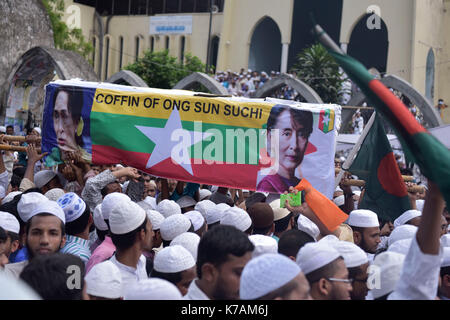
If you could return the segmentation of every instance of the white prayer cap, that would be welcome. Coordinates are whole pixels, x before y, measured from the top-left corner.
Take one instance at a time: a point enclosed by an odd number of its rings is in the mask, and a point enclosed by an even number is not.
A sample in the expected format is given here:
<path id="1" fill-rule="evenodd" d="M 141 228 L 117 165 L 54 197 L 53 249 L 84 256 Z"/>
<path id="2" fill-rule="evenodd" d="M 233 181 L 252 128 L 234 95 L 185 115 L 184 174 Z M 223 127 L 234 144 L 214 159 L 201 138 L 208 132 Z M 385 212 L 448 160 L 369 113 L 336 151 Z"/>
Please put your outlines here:
<path id="1" fill-rule="evenodd" d="M 6 231 L 7 231 L 19 234 L 20 229 L 20 225 L 19 222 L 15 216 L 10 213 L 2 211 L 0 211 L 0 227 L 1 227 Z"/>
<path id="2" fill-rule="evenodd" d="M 389 246 L 387 251 L 389 251 L 399 253 L 406 255 L 408 252 L 411 245 L 413 239 L 411 238 L 407 239 L 403 239 L 396 241 Z"/>
<path id="3" fill-rule="evenodd" d="M 8 274 L 4 272 L 0 272 L 0 288 L 3 288 L 0 291 L 0 300 L 42 300 L 40 296 L 25 282 L 21 279 L 17 277 Z"/>
<path id="4" fill-rule="evenodd" d="M 46 213 L 51 214 L 57 217 L 64 223 L 65 223 L 65 214 L 63 210 L 58 204 L 57 202 L 49 200 L 48 199 L 44 197 L 44 201 L 40 202 L 33 207 L 33 210 L 30 215 L 29 218 L 30 219 L 34 216 L 41 213 Z M 26 222 L 29 220 L 25 221 Z"/>
<path id="5" fill-rule="evenodd" d="M 220 221 L 220 224 L 233 226 L 240 230 L 244 232 L 252 225 L 252 221 L 250 217 L 246 211 L 242 209 L 236 207 L 232 207 L 225 211 L 223 216 Z"/>
<path id="6" fill-rule="evenodd" d="M 346 223 L 350 225 L 352 227 L 360 227 L 364 228 L 375 227 L 379 227 L 379 223 L 378 218 L 376 213 L 370 210 L 362 209 L 352 210 Z"/>
<path id="7" fill-rule="evenodd" d="M 184 208 L 188 207 L 195 206 L 196 202 L 192 197 L 188 196 L 183 196 L 177 200 L 176 203 L 181 207 L 179 208 Z"/>
<path id="8" fill-rule="evenodd" d="M 157 206 L 156 211 L 160 212 L 165 218 L 169 217 L 169 216 L 177 214 L 181 214 L 181 209 L 179 205 L 174 201 L 173 200 L 163 199 Z"/>
<path id="9" fill-rule="evenodd" d="M 113 208 L 118 204 L 124 202 L 131 201 L 131 200 L 127 195 L 122 193 L 115 192 L 113 193 L 107 194 L 104 198 L 102 204 L 102 212 L 103 218 L 108 221 Z"/>
<path id="10" fill-rule="evenodd" d="M 215 208 L 216 204 L 213 202 L 209 200 L 203 200 L 201 201 L 200 201 L 195 205 L 194 209 L 200 212 L 206 220 L 206 211 L 209 209 Z"/>
<path id="11" fill-rule="evenodd" d="M 15 196 L 20 194 L 23 192 L 19 191 L 14 191 L 9 193 L 2 199 L 1 204 L 4 204 L 9 202 L 12 201 Z"/>
<path id="12" fill-rule="evenodd" d="M 157 211 L 155 210 L 146 210 L 146 214 L 152 225 L 152 230 L 159 230 L 162 223 L 165 219 L 163 215 Z"/>
<path id="13" fill-rule="evenodd" d="M 344 258 L 344 262 L 347 268 L 351 268 L 360 266 L 368 262 L 368 258 L 366 253 L 358 246 L 353 243 L 346 241 L 338 241 L 330 244 L 339 252 L 339 254 Z"/>
<path id="14" fill-rule="evenodd" d="M 38 204 L 46 201 L 50 201 L 45 196 L 40 193 L 36 192 L 31 192 L 22 195 L 20 200 L 19 201 L 17 206 L 17 210 L 21 219 L 25 222 L 26 222 L 31 218 L 31 214 L 32 212 Z"/>
<path id="15" fill-rule="evenodd" d="M 296 261 L 305 275 L 322 267 L 330 263 L 340 257 L 340 253 L 332 247 L 324 243 L 315 242 L 311 243 L 311 242 L 304 245 L 299 251 L 296 258 Z"/>
<path id="16" fill-rule="evenodd" d="M 54 171 L 50 170 L 44 170 L 37 172 L 34 176 L 34 182 L 37 188 L 40 188 L 44 186 L 45 185 L 57 175 Z"/>
<path id="17" fill-rule="evenodd" d="M 239 292 L 241 300 L 253 300 L 264 296 L 280 288 L 288 283 L 298 276 L 302 270 L 295 262 L 283 255 L 279 254 L 264 254 L 249 261 L 245 266 L 242 273 L 240 281 L 240 288 Z"/>
<path id="18" fill-rule="evenodd" d="M 194 231 L 198 231 L 205 223 L 205 220 L 201 213 L 198 211 L 193 210 L 193 211 L 186 212 L 184 215 L 188 217 L 190 220 L 194 228 Z"/>
<path id="19" fill-rule="evenodd" d="M 108 227 L 103 217 L 102 212 L 102 208 L 101 210 L 102 204 L 100 204 L 102 203 L 98 204 L 94 210 L 93 217 L 95 227 L 99 230 L 104 231 L 108 230 Z"/>
<path id="20" fill-rule="evenodd" d="M 442 235 L 440 239 L 441 245 L 443 247 L 450 247 L 450 234 L 448 233 L 443 235 Z"/>
<path id="21" fill-rule="evenodd" d="M 249 240 L 252 242 L 255 247 L 252 253 L 252 258 L 255 258 L 261 255 L 269 253 L 274 253 L 274 254 L 278 252 L 278 245 L 277 241 L 273 238 L 272 237 L 258 234 L 254 234 L 249 236 Z"/>
<path id="22" fill-rule="evenodd" d="M 125 234 L 134 230 L 138 228 L 145 221 L 146 215 L 145 211 L 138 205 L 134 202 L 130 200 L 119 202 L 113 207 L 109 217 L 109 223 L 111 232 L 116 235 Z M 104 205 L 102 203 L 102 214 L 104 209 Z"/>
<path id="23" fill-rule="evenodd" d="M 335 192 L 343 192 L 343 191 L 338 185 L 335 189 Z"/>
<path id="24" fill-rule="evenodd" d="M 216 205 L 219 209 L 223 210 L 227 210 L 227 209 L 231 208 L 228 204 L 224 203 L 220 203 Z"/>
<path id="25" fill-rule="evenodd" d="M 334 247 L 334 245 L 335 243 L 341 241 L 335 235 L 331 234 L 328 235 L 322 238 L 317 242 L 319 242 L 323 244 L 328 245 Z"/>
<path id="26" fill-rule="evenodd" d="M 223 206 L 215 205 L 213 206 L 215 207 L 207 208 L 206 210 L 206 214 L 205 218 L 208 225 L 211 224 L 215 223 L 220 221 L 224 214 L 224 212 L 229 208 L 224 208 Z"/>
<path id="27" fill-rule="evenodd" d="M 166 280 L 158 278 L 150 278 L 148 279 L 140 280 L 127 288 L 124 295 L 124 300 L 181 300 L 182 296 L 180 292 L 176 286 L 170 282 Z"/>
<path id="28" fill-rule="evenodd" d="M 418 217 L 422 215 L 422 212 L 417 210 L 408 210 L 406 211 L 396 219 L 394 221 L 394 227 L 398 227 L 398 226 L 406 224 L 406 223 L 414 218 Z"/>
<path id="29" fill-rule="evenodd" d="M 354 195 L 360 196 L 361 195 L 361 191 L 360 190 L 356 190 L 352 192 L 354 193 L 352 194 L 356 194 Z"/>
<path id="30" fill-rule="evenodd" d="M 405 257 L 405 255 L 396 252 L 386 251 L 379 254 L 374 258 L 373 263 L 369 267 L 368 273 L 371 274 L 370 269 L 378 267 L 379 269 L 379 277 L 380 281 L 379 286 L 375 286 L 375 288 L 371 289 L 372 296 L 376 299 L 394 291 L 398 280 L 399 280 L 401 272 L 403 268 L 403 264 Z"/>
<path id="31" fill-rule="evenodd" d="M 58 188 L 54 188 L 52 189 L 51 189 L 44 194 L 45 198 L 46 196 L 48 200 L 56 201 L 65 194 L 65 191 L 62 189 Z"/>
<path id="32" fill-rule="evenodd" d="M 150 196 L 146 196 L 146 198 L 142 201 L 144 201 L 151 206 L 151 209 L 154 210 L 157 208 L 156 200 L 155 198 Z"/>
<path id="33" fill-rule="evenodd" d="M 175 273 L 183 271 L 191 268 L 195 266 L 196 262 L 193 257 L 191 253 L 181 245 L 173 245 L 166 247 L 156 253 L 153 264 L 153 269 L 156 271 L 166 273 Z"/>
<path id="34" fill-rule="evenodd" d="M 444 248 L 443 249 L 443 259 L 441 264 L 441 268 L 445 267 L 449 267 L 450 265 L 450 247 L 446 247 Z"/>
<path id="35" fill-rule="evenodd" d="M 57 202 L 61 207 L 64 211 L 67 223 L 72 222 L 79 218 L 84 212 L 86 208 L 85 202 L 75 193 L 69 192 L 60 197 Z"/>
<path id="36" fill-rule="evenodd" d="M 206 189 L 200 189 L 199 192 L 199 197 L 200 201 L 201 201 L 212 194 L 212 192 L 210 190 Z"/>
<path id="37" fill-rule="evenodd" d="M 303 215 L 299 215 L 297 222 L 298 229 L 306 233 L 315 239 L 320 235 L 320 231 L 316 224 L 310 220 L 310 219 Z"/>
<path id="38" fill-rule="evenodd" d="M 90 295 L 111 299 L 118 299 L 122 297 L 122 278 L 121 273 L 117 266 L 109 260 L 107 260 L 93 266 L 89 271 L 85 277 L 86 285 L 86 292 Z"/>
<path id="39" fill-rule="evenodd" d="M 171 241 L 170 246 L 176 245 L 180 245 L 182 246 L 190 252 L 196 262 L 197 259 L 198 247 L 198 245 L 200 241 L 200 235 L 199 237 L 196 233 L 190 232 L 185 232 L 177 236 Z"/>
<path id="40" fill-rule="evenodd" d="M 271 200 L 270 205 L 274 214 L 274 221 L 277 221 L 287 216 L 290 212 L 288 209 L 280 207 L 280 199 L 276 199 L 272 201 Z"/>
<path id="41" fill-rule="evenodd" d="M 411 225 L 401 225 L 397 227 L 391 232 L 391 233 L 388 239 L 388 246 L 399 240 L 413 238 L 416 233 L 418 229 L 418 227 Z"/>
<path id="42" fill-rule="evenodd" d="M 421 211 L 422 213 L 424 205 L 424 200 L 422 199 L 418 199 L 417 201 L 416 199 L 416 204 L 417 210 Z"/>
<path id="43" fill-rule="evenodd" d="M 147 211 L 147 210 L 151 210 L 153 209 L 150 204 L 149 204 L 143 200 L 136 203 L 143 209 Z"/>
<path id="44" fill-rule="evenodd" d="M 188 217 L 187 217 L 182 214 L 175 214 L 165 218 L 163 222 L 161 223 L 160 227 L 160 231 L 162 239 L 168 241 L 173 240 L 177 236 L 189 230 L 191 226 L 191 223 Z"/>
<path id="45" fill-rule="evenodd" d="M 37 127 L 36 127 L 32 129 L 39 133 L 40 136 L 41 134 L 41 128 Z"/>
<path id="46" fill-rule="evenodd" d="M 0 126 L 0 133 L 6 133 L 6 127 L 4 126 Z"/>
<path id="47" fill-rule="evenodd" d="M 341 206 L 345 204 L 345 196 L 343 195 L 341 195 L 333 199 L 334 205 L 335 203 L 337 207 Z"/>

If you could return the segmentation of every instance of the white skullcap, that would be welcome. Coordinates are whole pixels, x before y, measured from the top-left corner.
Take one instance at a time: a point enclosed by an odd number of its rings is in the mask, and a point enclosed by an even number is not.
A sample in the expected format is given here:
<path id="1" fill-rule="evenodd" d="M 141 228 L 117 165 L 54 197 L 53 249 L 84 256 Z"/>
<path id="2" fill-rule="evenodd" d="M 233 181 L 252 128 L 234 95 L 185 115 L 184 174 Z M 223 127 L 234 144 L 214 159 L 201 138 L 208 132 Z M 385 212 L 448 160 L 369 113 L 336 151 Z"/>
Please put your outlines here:
<path id="1" fill-rule="evenodd" d="M 208 208 L 206 210 L 206 214 L 205 218 L 208 225 L 218 222 L 219 222 L 224 215 L 224 212 L 229 208 L 225 208 L 224 206 L 215 205 L 214 207 Z"/>
<path id="2" fill-rule="evenodd" d="M 0 126 L 0 133 L 5 133 L 6 131 L 6 127 L 4 126 Z"/>
<path id="3" fill-rule="evenodd" d="M 346 223 L 351 226 L 354 227 L 360 227 L 364 228 L 375 227 L 379 227 L 379 223 L 378 218 L 376 213 L 370 210 L 362 209 L 352 210 Z"/>
<path id="4" fill-rule="evenodd" d="M 54 171 L 48 170 L 44 170 L 37 172 L 34 176 L 34 182 L 37 188 L 41 188 L 44 186 L 57 175 Z"/>
<path id="5" fill-rule="evenodd" d="M 182 214 L 176 214 L 165 218 L 165 220 L 161 223 L 160 227 L 160 231 L 162 239 L 167 241 L 171 241 L 177 236 L 189 230 L 191 226 L 191 223 L 188 217 L 187 217 Z"/>
<path id="6" fill-rule="evenodd" d="M 272 237 L 258 234 L 254 234 L 249 236 L 249 240 L 253 243 L 254 247 L 255 247 L 252 253 L 252 258 L 255 258 L 261 255 L 269 253 L 277 253 L 278 251 L 278 245 L 277 241 L 273 238 Z"/>
<path id="7" fill-rule="evenodd" d="M 190 252 L 196 262 L 197 259 L 198 247 L 198 245 L 200 241 L 200 236 L 199 236 L 195 233 L 189 232 L 185 232 L 177 236 L 171 241 L 170 246 L 176 245 L 180 245 L 182 246 Z"/>
<path id="8" fill-rule="evenodd" d="M 424 200 L 422 199 L 418 199 L 420 200 L 416 200 L 416 204 L 417 210 L 421 211 L 422 213 L 424 205 Z"/>
<path id="9" fill-rule="evenodd" d="M 298 276 L 302 270 L 295 262 L 281 254 L 264 254 L 249 261 L 245 266 L 242 273 L 240 281 L 240 288 L 239 292 L 241 300 L 253 300 L 264 296 L 280 288 L 288 283 Z"/>
<path id="10" fill-rule="evenodd" d="M 153 265 L 153 269 L 156 271 L 166 273 L 175 273 L 187 270 L 195 266 L 196 263 L 191 253 L 181 245 L 173 245 L 165 247 L 155 254 Z"/>
<path id="11" fill-rule="evenodd" d="M 36 192 L 31 192 L 29 193 L 23 194 L 20 199 L 17 206 L 17 210 L 22 221 L 26 222 L 31 218 L 31 214 L 34 209 L 38 204 L 42 202 L 49 201 L 45 196 L 40 193 Z"/>
<path id="12" fill-rule="evenodd" d="M 177 214 L 181 214 L 181 209 L 179 205 L 174 201 L 173 200 L 163 199 L 157 206 L 156 211 L 160 212 L 165 218 L 169 217 L 169 216 Z"/>
<path id="13" fill-rule="evenodd" d="M 19 191 L 14 191 L 9 193 L 2 199 L 1 204 L 4 204 L 9 202 L 12 201 L 15 196 L 20 194 L 23 192 Z"/>
<path id="14" fill-rule="evenodd" d="M 320 239 L 318 242 L 326 245 L 334 247 L 334 245 L 335 243 L 341 241 L 335 235 L 331 234 L 328 235 Z"/>
<path id="15" fill-rule="evenodd" d="M 288 209 L 280 207 L 280 199 L 276 199 L 272 201 L 271 200 L 270 205 L 274 214 L 274 221 L 278 221 L 287 216 L 291 213 L 290 212 Z"/>
<path id="16" fill-rule="evenodd" d="M 90 295 L 111 299 L 118 299 L 122 297 L 122 278 L 121 273 L 117 266 L 109 260 L 107 260 L 93 266 L 89 271 L 85 277 L 86 285 L 86 292 Z"/>
<path id="17" fill-rule="evenodd" d="M 397 227 L 391 232 L 391 233 L 388 239 L 388 246 L 399 240 L 413 238 L 416 233 L 418 229 L 418 227 L 411 225 L 401 225 Z"/>
<path id="18" fill-rule="evenodd" d="M 37 127 L 36 127 L 32 129 L 39 133 L 40 136 L 41 134 L 41 128 Z"/>
<path id="19" fill-rule="evenodd" d="M 159 230 L 162 223 L 165 219 L 164 216 L 157 211 L 155 210 L 146 210 L 146 213 L 148 218 L 152 224 L 152 230 Z"/>
<path id="20" fill-rule="evenodd" d="M 343 192 L 343 191 L 338 185 L 335 189 L 335 192 Z"/>
<path id="21" fill-rule="evenodd" d="M 316 224 L 310 220 L 310 219 L 305 216 L 300 214 L 297 220 L 297 223 L 298 229 L 306 233 L 315 239 L 320 235 L 320 231 Z"/>
<path id="22" fill-rule="evenodd" d="M 399 253 L 406 255 L 408 252 L 411 245 L 413 239 L 411 238 L 407 239 L 403 239 L 396 241 L 389 246 L 387 251 L 389 251 Z"/>
<path id="23" fill-rule="evenodd" d="M 2 211 L 0 211 L 0 227 L 1 227 L 6 231 L 7 231 L 19 234 L 20 229 L 20 225 L 19 222 L 15 216 L 10 213 Z"/>
<path id="24" fill-rule="evenodd" d="M 33 210 L 30 215 L 29 218 L 30 219 L 34 216 L 41 213 L 46 213 L 51 214 L 57 217 L 64 223 L 65 223 L 65 214 L 63 210 L 57 203 L 57 202 L 49 200 L 48 199 L 44 197 L 44 201 L 40 202 L 34 206 Z"/>
<path id="25" fill-rule="evenodd" d="M 441 245 L 443 247 L 450 247 L 450 234 L 447 233 L 447 234 L 442 235 L 440 239 Z"/>
<path id="26" fill-rule="evenodd" d="M 188 217 L 190 220 L 194 228 L 194 231 L 198 231 L 205 223 L 205 220 L 201 213 L 198 211 L 193 210 L 193 211 L 186 212 L 184 215 Z"/>
<path id="27" fill-rule="evenodd" d="M 64 211 L 67 223 L 72 222 L 79 218 L 84 212 L 86 208 L 85 202 L 75 193 L 69 192 L 60 197 L 57 202 L 61 207 Z"/>
<path id="28" fill-rule="evenodd" d="M 212 194 L 212 192 L 210 190 L 206 189 L 200 189 L 199 192 L 199 197 L 200 201 L 201 201 Z"/>
<path id="29" fill-rule="evenodd" d="M 125 234 L 132 231 L 136 229 L 141 225 L 142 225 L 146 218 L 146 214 L 144 210 L 138 205 L 129 199 L 128 201 L 122 201 L 116 204 L 113 208 L 110 214 L 109 219 L 109 223 L 111 232 L 116 235 Z M 104 205 L 102 203 L 102 214 L 104 209 Z"/>
<path id="30" fill-rule="evenodd" d="M 444 247 L 443 250 L 443 259 L 441 264 L 441 268 L 445 267 L 449 267 L 450 265 L 450 247 Z"/>
<path id="31" fill-rule="evenodd" d="M 65 191 L 63 189 L 57 188 L 53 188 L 46 192 L 44 195 L 48 200 L 56 201 L 65 194 Z"/>
<path id="32" fill-rule="evenodd" d="M 220 204 L 216 204 L 216 208 L 217 206 L 220 210 L 224 210 L 224 211 L 230 208 L 231 208 L 228 204 L 224 203 L 218 203 Z"/>
<path id="33" fill-rule="evenodd" d="M 125 290 L 124 300 L 181 300 L 182 296 L 180 292 L 176 286 L 170 282 L 166 280 L 158 278 L 148 278 L 150 279 L 141 280 L 128 287 L 126 291 Z"/>
<path id="34" fill-rule="evenodd" d="M 345 204 L 345 196 L 343 195 L 341 195 L 333 199 L 334 205 L 335 203 L 337 207 L 341 206 Z"/>
<path id="35" fill-rule="evenodd" d="M 146 197 L 143 201 L 150 205 L 152 210 L 155 210 L 157 207 L 156 200 L 155 198 L 150 196 L 146 196 Z"/>
<path id="36" fill-rule="evenodd" d="M 304 245 L 299 251 L 296 258 L 296 262 L 304 273 L 306 275 L 330 263 L 340 257 L 340 253 L 332 247 L 324 243 L 313 242 L 312 244 L 311 242 Z"/>
<path id="37" fill-rule="evenodd" d="M 200 212 L 206 220 L 206 211 L 209 209 L 215 208 L 216 204 L 213 202 L 209 200 L 202 200 L 197 203 L 194 208 L 195 210 Z"/>
<path id="38" fill-rule="evenodd" d="M 0 272 L 0 288 L 5 288 L 0 291 L 0 300 L 42 300 L 42 298 L 25 282 L 21 279 L 17 277 L 11 276 L 4 272 Z"/>
<path id="39" fill-rule="evenodd" d="M 104 231 L 108 230 L 108 227 L 103 217 L 102 212 L 102 208 L 101 210 L 102 204 L 100 204 L 102 203 L 98 204 L 94 210 L 93 217 L 95 227 L 99 230 Z"/>
<path id="40" fill-rule="evenodd" d="M 352 193 L 358 196 L 362 195 L 361 194 L 361 191 L 359 190 L 354 190 L 356 191 L 352 191 Z"/>
<path id="41" fill-rule="evenodd" d="M 414 218 L 418 217 L 422 215 L 422 212 L 417 210 L 408 210 L 406 211 L 396 219 L 394 221 L 394 227 L 398 227 L 398 226 L 406 224 L 406 223 Z"/>
<path id="42" fill-rule="evenodd" d="M 122 202 L 132 201 L 131 200 L 127 195 L 122 193 L 115 192 L 113 193 L 107 194 L 104 198 L 102 204 L 102 212 L 103 218 L 108 221 L 113 208 L 118 204 Z"/>
<path id="43" fill-rule="evenodd" d="M 184 208 L 188 207 L 195 206 L 196 202 L 192 197 L 188 196 L 183 196 L 177 200 L 176 203 L 181 207 L 179 208 Z"/>
<path id="44" fill-rule="evenodd" d="M 244 232 L 252 225 L 252 221 L 250 217 L 246 211 L 242 209 L 236 207 L 232 207 L 225 211 L 223 216 L 220 221 L 220 224 L 233 226 L 240 230 Z"/>
<path id="45" fill-rule="evenodd" d="M 376 299 L 390 293 L 394 290 L 399 279 L 403 268 L 403 264 L 405 257 L 405 255 L 395 252 L 386 251 L 379 254 L 374 258 L 373 263 L 369 267 L 368 273 L 371 274 L 370 270 L 375 266 L 378 267 L 380 272 L 379 275 L 380 282 L 378 288 L 371 289 L 372 296 Z"/>
<path id="46" fill-rule="evenodd" d="M 347 268 L 351 268 L 360 266 L 368 262 L 368 258 L 366 253 L 358 246 L 353 243 L 346 241 L 338 241 L 330 244 L 339 252 L 339 254 L 344 258 L 344 262 Z"/>
<path id="47" fill-rule="evenodd" d="M 153 209 L 150 204 L 149 204 L 143 200 L 136 203 L 143 209 L 147 211 L 147 210 L 151 210 Z"/>

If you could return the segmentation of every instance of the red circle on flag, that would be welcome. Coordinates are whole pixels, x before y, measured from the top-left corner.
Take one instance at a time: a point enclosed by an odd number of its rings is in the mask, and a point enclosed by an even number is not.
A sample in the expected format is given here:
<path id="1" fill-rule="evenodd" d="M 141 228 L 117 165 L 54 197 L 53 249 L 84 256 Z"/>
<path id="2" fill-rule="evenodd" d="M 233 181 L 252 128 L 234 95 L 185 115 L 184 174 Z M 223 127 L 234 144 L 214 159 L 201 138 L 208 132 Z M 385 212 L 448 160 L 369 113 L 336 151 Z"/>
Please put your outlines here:
<path id="1" fill-rule="evenodd" d="M 399 169 L 397 165 L 396 161 L 392 152 L 389 152 L 380 162 L 377 172 L 377 176 L 380 183 L 383 189 L 390 194 L 399 197 L 407 196 L 407 190 Z"/>

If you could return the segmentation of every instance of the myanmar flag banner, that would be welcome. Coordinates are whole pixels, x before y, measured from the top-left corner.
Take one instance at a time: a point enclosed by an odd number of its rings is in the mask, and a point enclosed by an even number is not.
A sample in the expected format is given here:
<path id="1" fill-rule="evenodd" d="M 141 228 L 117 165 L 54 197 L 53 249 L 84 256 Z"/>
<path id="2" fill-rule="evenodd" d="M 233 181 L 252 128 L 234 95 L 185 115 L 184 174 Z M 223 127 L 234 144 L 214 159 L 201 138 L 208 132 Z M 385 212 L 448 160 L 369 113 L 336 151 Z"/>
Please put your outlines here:
<path id="1" fill-rule="evenodd" d="M 42 150 L 49 153 L 45 160 L 47 167 L 65 162 L 68 152 L 76 152 L 87 161 L 97 164 L 115 164 L 120 163 L 131 166 L 155 176 L 205 184 L 275 193 L 281 193 L 298 184 L 303 178 L 308 180 L 314 188 L 331 198 L 333 193 L 334 171 L 334 155 L 342 108 L 338 105 L 318 104 L 307 104 L 275 99 L 253 99 L 230 97 L 216 97 L 189 91 L 142 88 L 74 80 L 58 80 L 47 85 L 43 121 Z"/>

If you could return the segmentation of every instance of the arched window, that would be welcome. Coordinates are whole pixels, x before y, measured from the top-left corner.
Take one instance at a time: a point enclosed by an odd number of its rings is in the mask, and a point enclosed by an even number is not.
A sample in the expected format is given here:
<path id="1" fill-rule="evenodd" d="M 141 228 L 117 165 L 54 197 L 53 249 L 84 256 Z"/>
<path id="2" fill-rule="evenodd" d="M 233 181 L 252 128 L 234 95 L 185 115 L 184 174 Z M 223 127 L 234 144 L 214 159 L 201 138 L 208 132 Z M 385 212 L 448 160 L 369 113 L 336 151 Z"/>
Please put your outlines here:
<path id="1" fill-rule="evenodd" d="M 434 96 L 434 91 L 435 69 L 435 56 L 432 48 L 430 48 L 427 56 L 426 67 L 426 77 L 425 90 L 425 94 L 426 98 L 432 102 L 433 102 Z"/>
<path id="2" fill-rule="evenodd" d="M 181 36 L 180 39 L 180 54 L 179 59 L 180 57 L 180 62 L 183 63 L 184 61 L 185 42 L 185 36 Z"/>
<path id="3" fill-rule="evenodd" d="M 109 53 L 110 41 L 109 37 L 106 37 L 106 43 L 105 50 L 106 48 L 105 57 L 105 67 L 104 78 L 105 80 L 108 79 L 108 71 L 109 57 Z"/>
<path id="4" fill-rule="evenodd" d="M 121 35 L 119 38 L 119 70 L 123 69 L 122 68 L 123 58 L 123 38 Z"/>

